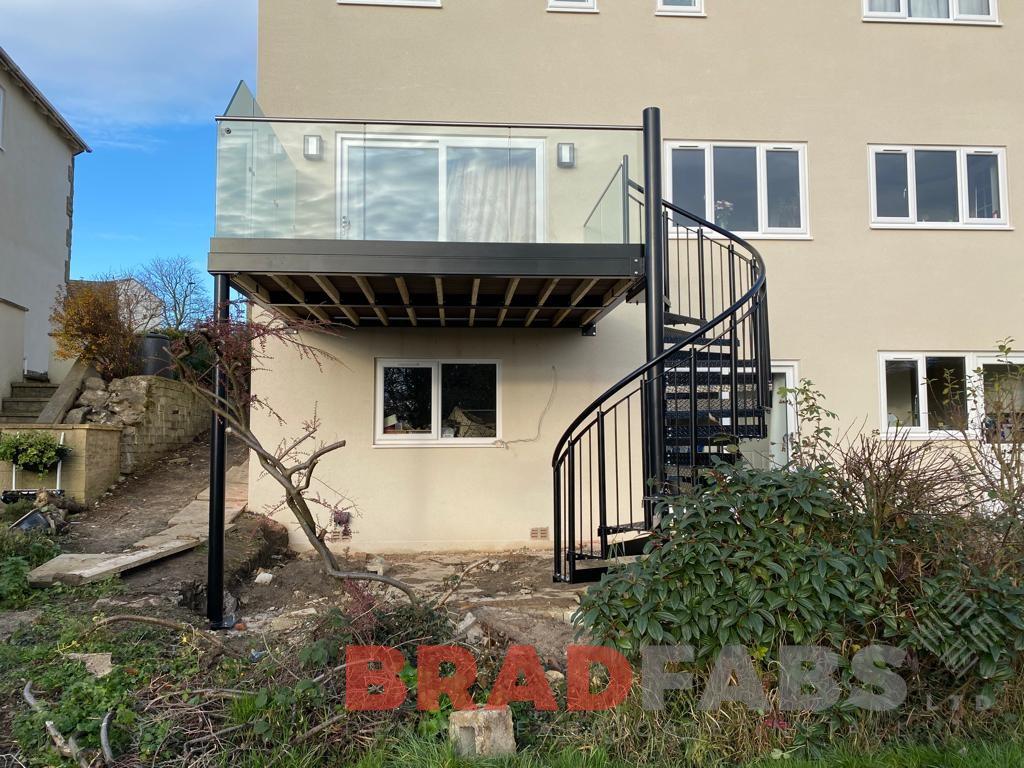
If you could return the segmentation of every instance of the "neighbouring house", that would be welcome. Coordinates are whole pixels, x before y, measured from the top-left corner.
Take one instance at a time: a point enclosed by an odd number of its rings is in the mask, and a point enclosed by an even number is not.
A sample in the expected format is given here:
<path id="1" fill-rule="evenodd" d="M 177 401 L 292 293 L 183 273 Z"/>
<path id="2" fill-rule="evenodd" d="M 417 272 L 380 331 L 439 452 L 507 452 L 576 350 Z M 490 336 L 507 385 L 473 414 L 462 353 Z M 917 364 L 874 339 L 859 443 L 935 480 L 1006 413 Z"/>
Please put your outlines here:
<path id="1" fill-rule="evenodd" d="M 68 280 L 70 269 L 75 157 L 91 149 L 4 50 L 0 47 L 0 397 L 8 396 L 12 382 L 21 382 L 25 372 L 35 379 L 49 377 L 50 383 L 58 383 L 67 365 L 54 365 L 49 316 L 59 288 Z"/>
<path id="2" fill-rule="evenodd" d="M 550 546 L 557 579 L 593 579 L 615 554 L 634 552 L 654 520 L 654 500 L 689 482 L 701 467 L 739 455 L 784 464 L 795 416 L 773 393 L 805 376 L 815 381 L 847 425 L 923 437 L 942 433 L 946 415 L 930 382 L 998 363 L 989 351 L 1004 336 L 1024 338 L 1019 185 L 1024 178 L 1024 108 L 1012 79 L 1024 64 L 1024 4 L 989 0 L 794 0 L 784 3 L 695 0 L 337 0 L 261 0 L 257 95 L 241 86 L 218 125 L 217 218 L 208 267 L 266 313 L 332 323 L 347 330 L 322 342 L 339 361 L 323 368 L 283 354 L 253 376 L 254 387 L 289 423 L 255 417 L 271 445 L 318 410 L 325 439 L 348 442 L 324 461 L 315 491 L 346 494 L 358 510 L 347 545 L 358 550 L 415 550 Z M 256 511 L 279 502 L 280 489 L 253 465 L 249 499 Z"/>

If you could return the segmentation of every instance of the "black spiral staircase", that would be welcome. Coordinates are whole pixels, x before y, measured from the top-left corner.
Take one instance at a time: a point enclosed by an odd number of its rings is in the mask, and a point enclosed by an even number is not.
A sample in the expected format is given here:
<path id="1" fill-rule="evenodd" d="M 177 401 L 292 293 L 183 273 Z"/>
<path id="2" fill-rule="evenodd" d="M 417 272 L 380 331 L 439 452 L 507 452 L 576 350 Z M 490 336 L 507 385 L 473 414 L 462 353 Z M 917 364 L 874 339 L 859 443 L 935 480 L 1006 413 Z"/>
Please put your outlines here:
<path id="1" fill-rule="evenodd" d="M 593 581 L 618 562 L 640 555 L 655 525 L 658 501 L 678 496 L 685 488 L 699 486 L 701 473 L 718 462 L 735 463 L 742 454 L 744 443 L 767 437 L 767 413 L 771 406 L 771 371 L 765 266 L 757 250 L 742 238 L 661 198 L 661 134 L 658 110 L 650 107 L 644 114 L 645 185 L 628 180 L 627 161 L 615 172 L 625 179 L 623 208 L 625 237 L 629 238 L 629 221 L 635 213 L 643 222 L 646 267 L 634 286 L 631 297 L 646 304 L 648 362 L 608 389 L 575 419 L 559 440 L 553 458 L 555 580 L 573 583 Z"/>

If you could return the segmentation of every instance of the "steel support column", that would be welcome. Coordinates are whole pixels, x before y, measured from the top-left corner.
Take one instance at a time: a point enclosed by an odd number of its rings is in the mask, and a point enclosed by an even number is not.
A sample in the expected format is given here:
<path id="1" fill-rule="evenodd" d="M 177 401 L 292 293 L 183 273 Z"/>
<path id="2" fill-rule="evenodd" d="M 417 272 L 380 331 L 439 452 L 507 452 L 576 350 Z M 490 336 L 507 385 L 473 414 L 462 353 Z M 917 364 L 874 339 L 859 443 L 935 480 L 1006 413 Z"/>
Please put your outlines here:
<path id="1" fill-rule="evenodd" d="M 664 299 L 665 229 L 662 201 L 662 142 L 660 108 L 648 107 L 643 112 L 643 145 L 645 176 L 644 189 L 646 332 L 646 345 L 647 361 L 653 360 L 664 351 L 665 311 Z M 648 490 L 644 497 L 649 499 L 651 490 L 661 490 L 664 472 L 664 407 L 662 366 L 658 366 L 648 374 L 644 430 L 646 443 L 644 475 L 648 481 L 654 480 L 656 488 Z M 653 502 L 647 501 L 645 505 L 645 519 L 648 526 L 653 525 Z"/>
<path id="2" fill-rule="evenodd" d="M 210 482 L 207 603 L 207 615 L 212 627 L 221 628 L 224 624 L 224 537 L 226 465 L 226 424 L 224 418 L 214 413 L 211 422 L 210 453 Z M 217 273 L 214 286 L 215 318 L 219 321 L 227 321 L 229 317 L 229 281 L 227 275 Z M 215 371 L 214 390 L 218 399 L 222 401 L 226 393 L 223 370 L 218 366 Z"/>

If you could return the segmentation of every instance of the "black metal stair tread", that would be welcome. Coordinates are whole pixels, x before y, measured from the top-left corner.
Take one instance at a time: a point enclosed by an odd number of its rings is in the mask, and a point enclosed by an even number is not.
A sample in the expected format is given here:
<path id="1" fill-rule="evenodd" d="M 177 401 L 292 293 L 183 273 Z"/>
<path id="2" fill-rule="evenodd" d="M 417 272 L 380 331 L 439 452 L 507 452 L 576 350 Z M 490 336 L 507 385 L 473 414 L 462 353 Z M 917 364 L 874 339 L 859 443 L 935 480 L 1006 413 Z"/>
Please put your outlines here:
<path id="1" fill-rule="evenodd" d="M 741 457 L 737 454 L 715 454 L 701 453 L 696 455 L 695 463 L 689 457 L 683 461 L 673 462 L 667 459 L 665 460 L 664 469 L 671 469 L 673 474 L 679 471 L 694 467 L 711 467 L 718 463 L 731 464 L 737 463 Z"/>
<path id="2" fill-rule="evenodd" d="M 691 325 L 702 326 L 708 321 L 701 319 L 669 312 L 665 312 L 664 315 L 665 324 L 668 326 L 679 325 Z"/>
<path id="3" fill-rule="evenodd" d="M 612 535 L 621 533 L 640 532 L 647 530 L 643 522 L 635 522 L 633 523 L 616 525 L 598 526 L 598 535 L 605 534 Z"/>
<path id="4" fill-rule="evenodd" d="M 696 430 L 696 435 L 699 439 L 732 438 L 759 438 L 764 436 L 764 426 L 754 424 L 752 425 L 739 425 L 728 427 L 723 427 L 719 425 L 697 425 Z M 684 428 L 680 426 L 666 425 L 664 432 L 671 442 L 677 442 L 682 445 L 689 446 L 691 431 L 689 427 Z M 677 430 L 682 434 L 676 441 L 675 434 Z"/>
<path id="5" fill-rule="evenodd" d="M 712 416 L 717 418 L 734 416 L 741 417 L 755 417 L 764 415 L 764 409 L 756 407 L 737 407 L 734 415 L 732 408 L 721 408 L 707 409 L 699 408 L 696 414 L 698 418 Z M 666 419 L 677 421 L 687 422 L 692 420 L 692 415 L 688 409 L 684 410 L 679 410 L 665 409 Z"/>
<path id="6" fill-rule="evenodd" d="M 697 337 L 691 341 L 692 344 L 702 346 L 731 347 L 733 343 L 731 339 L 719 338 Z M 679 331 L 673 328 L 665 328 L 664 341 L 669 345 L 673 345 L 684 340 L 692 334 Z"/>
<path id="7" fill-rule="evenodd" d="M 732 353 L 728 351 L 718 351 L 714 352 L 702 351 L 692 351 L 687 349 L 669 356 L 665 364 L 666 368 L 670 368 L 674 365 L 679 366 L 688 366 L 692 355 L 699 367 L 730 367 L 733 362 Z M 736 367 L 756 369 L 755 361 L 749 359 L 740 359 L 735 361 Z"/>

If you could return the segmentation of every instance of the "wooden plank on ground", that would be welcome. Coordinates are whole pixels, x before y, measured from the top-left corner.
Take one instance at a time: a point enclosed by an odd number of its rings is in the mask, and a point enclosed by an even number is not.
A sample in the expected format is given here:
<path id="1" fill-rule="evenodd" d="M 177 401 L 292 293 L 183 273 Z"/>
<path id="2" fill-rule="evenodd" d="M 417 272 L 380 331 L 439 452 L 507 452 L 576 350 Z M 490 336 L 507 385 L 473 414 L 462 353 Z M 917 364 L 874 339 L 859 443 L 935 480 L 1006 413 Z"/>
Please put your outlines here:
<path id="1" fill-rule="evenodd" d="M 201 542 L 196 539 L 173 539 L 162 545 L 120 554 L 63 554 L 31 571 L 28 575 L 29 584 L 34 587 L 48 586 L 57 583 L 73 586 L 88 584 L 108 578 L 134 568 L 195 548 Z"/>

